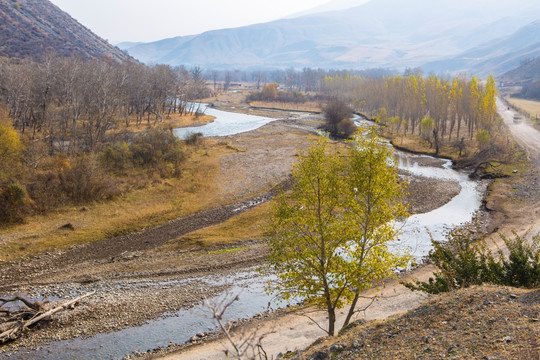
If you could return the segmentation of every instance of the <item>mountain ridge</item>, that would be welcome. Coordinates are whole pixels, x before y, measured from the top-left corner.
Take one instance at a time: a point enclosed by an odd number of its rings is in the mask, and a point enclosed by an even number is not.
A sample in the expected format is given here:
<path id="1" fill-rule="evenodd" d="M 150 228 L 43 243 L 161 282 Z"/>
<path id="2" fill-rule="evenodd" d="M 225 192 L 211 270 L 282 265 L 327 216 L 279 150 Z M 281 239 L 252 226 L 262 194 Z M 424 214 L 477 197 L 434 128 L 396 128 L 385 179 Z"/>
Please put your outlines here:
<path id="1" fill-rule="evenodd" d="M 173 65 L 199 66 L 210 69 L 243 68 L 300 68 L 304 67 L 345 68 L 387 67 L 400 69 L 419 66 L 429 62 L 449 58 L 469 49 L 518 30 L 525 23 L 540 18 L 540 5 L 531 0 L 523 0 L 512 5 L 491 2 L 482 0 L 472 3 L 462 0 L 455 0 L 448 3 L 434 4 L 427 0 L 412 0 L 406 3 L 396 0 L 374 0 L 346 10 L 318 13 L 236 28 L 210 31 L 193 36 L 187 41 L 174 40 L 162 41 L 158 47 L 152 47 L 149 43 L 125 49 L 142 62 L 158 62 Z"/>
<path id="2" fill-rule="evenodd" d="M 15 58 L 31 57 L 38 61 L 46 53 L 55 53 L 62 56 L 76 55 L 86 59 L 106 56 L 117 61 L 125 60 L 131 58 L 126 53 L 110 44 L 76 21 L 69 15 L 47 0 L 0 0 L 0 56 L 17 57 Z"/>

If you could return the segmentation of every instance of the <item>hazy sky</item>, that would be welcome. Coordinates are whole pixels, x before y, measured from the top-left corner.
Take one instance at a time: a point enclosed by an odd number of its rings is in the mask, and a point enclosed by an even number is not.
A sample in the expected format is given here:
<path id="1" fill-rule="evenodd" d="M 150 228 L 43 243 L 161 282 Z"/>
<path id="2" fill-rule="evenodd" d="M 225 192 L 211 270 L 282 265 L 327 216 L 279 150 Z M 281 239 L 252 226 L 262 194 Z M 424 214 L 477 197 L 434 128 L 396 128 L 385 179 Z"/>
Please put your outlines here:
<path id="1" fill-rule="evenodd" d="M 153 41 L 176 36 L 197 34 L 208 30 L 235 27 L 274 20 L 292 14 L 316 7 L 331 1 L 329 0 L 50 0 L 56 5 L 97 34 L 113 43 L 124 41 Z M 337 2 L 349 2 L 352 0 L 338 0 Z"/>

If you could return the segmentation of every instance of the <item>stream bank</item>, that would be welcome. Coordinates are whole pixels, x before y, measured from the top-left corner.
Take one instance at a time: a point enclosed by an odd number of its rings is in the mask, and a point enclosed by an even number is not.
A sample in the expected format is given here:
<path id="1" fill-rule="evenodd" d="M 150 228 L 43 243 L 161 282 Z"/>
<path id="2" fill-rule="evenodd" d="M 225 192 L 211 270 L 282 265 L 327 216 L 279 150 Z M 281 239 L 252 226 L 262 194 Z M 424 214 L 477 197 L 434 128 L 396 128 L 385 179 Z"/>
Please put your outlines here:
<path id="1" fill-rule="evenodd" d="M 87 287 L 101 289 L 101 298 L 90 299 L 87 307 L 66 315 L 48 328 L 38 331 L 29 339 L 23 339 L 10 348 L 15 351 L 17 347 L 40 347 L 32 356 L 39 359 L 42 354 L 62 354 L 72 350 L 81 358 L 84 352 L 93 355 L 96 350 L 87 344 L 101 345 L 104 341 L 100 333 L 112 331 L 121 332 L 122 343 L 132 343 L 131 351 L 147 351 L 149 345 L 140 345 L 140 338 L 144 336 L 144 331 L 138 332 L 135 328 L 144 328 L 144 321 L 149 319 L 158 328 L 163 324 L 174 323 L 181 328 L 185 325 L 171 320 L 175 315 L 187 307 L 200 303 L 202 297 L 215 296 L 229 286 L 208 284 L 197 288 L 205 276 L 219 276 L 223 278 L 233 278 L 264 258 L 265 248 L 263 244 L 256 242 L 234 252 L 234 256 L 227 252 L 210 254 L 209 249 L 196 249 L 178 253 L 163 253 L 157 248 L 147 248 L 126 253 L 112 259 L 106 256 L 101 259 L 85 260 L 69 269 L 59 268 L 55 278 L 43 273 L 25 286 L 17 289 L 36 293 L 50 290 L 52 296 L 72 294 L 68 289 L 72 286 L 77 291 L 86 291 Z M 310 126 L 306 119 L 296 120 L 274 121 L 256 130 L 233 136 L 228 136 L 227 140 L 243 151 L 224 159 L 223 166 L 224 181 L 228 186 L 223 190 L 227 194 L 240 194 L 247 189 L 252 190 L 258 186 L 266 186 L 269 176 L 288 176 L 294 160 L 299 138 L 293 135 L 299 132 L 303 134 L 315 133 L 316 126 Z M 436 192 L 436 185 L 454 183 L 460 181 L 455 179 L 448 182 L 440 179 L 423 177 L 417 190 L 432 193 Z M 435 172 L 444 171 L 444 162 L 421 157 L 409 162 L 409 173 L 426 168 L 423 164 L 437 162 Z M 444 199 L 433 196 L 426 198 L 424 206 L 439 207 L 454 197 L 455 193 L 449 192 Z M 103 358 L 121 358 L 129 350 L 121 349 L 122 354 L 112 355 L 107 351 Z M 45 347 L 41 344 L 61 339 L 69 340 L 61 345 L 55 343 Z M 161 336 L 160 344 L 179 341 Z M 175 331 L 168 327 L 167 335 L 175 336 Z M 243 315 L 249 317 L 261 310 L 253 308 L 251 314 Z M 249 283 L 248 288 L 257 289 L 257 284 Z M 127 333 L 135 334 L 131 340 L 126 339 Z M 76 340 L 80 335 L 88 340 Z M 140 314 L 140 309 L 145 309 L 145 314 Z M 270 165 L 269 161 L 270 157 L 275 162 Z M 236 244 L 240 248 L 247 244 Z M 131 318 L 137 311 L 139 316 Z M 202 331 L 208 330 L 204 324 Z M 277 152 L 268 152 L 273 148 Z"/>

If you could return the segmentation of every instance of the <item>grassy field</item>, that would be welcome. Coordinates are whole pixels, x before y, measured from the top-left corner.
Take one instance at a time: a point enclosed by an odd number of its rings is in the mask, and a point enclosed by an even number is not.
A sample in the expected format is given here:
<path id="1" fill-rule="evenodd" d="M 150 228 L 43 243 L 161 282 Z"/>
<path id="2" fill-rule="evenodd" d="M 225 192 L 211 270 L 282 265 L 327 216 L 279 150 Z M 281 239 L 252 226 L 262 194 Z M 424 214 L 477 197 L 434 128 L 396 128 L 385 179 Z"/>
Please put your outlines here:
<path id="1" fill-rule="evenodd" d="M 510 97 L 507 97 L 506 100 L 512 105 L 529 117 L 531 121 L 537 129 L 540 129 L 540 102 L 538 101 L 529 100 Z"/>
<path id="2" fill-rule="evenodd" d="M 128 131 L 134 133 L 138 133 L 146 131 L 151 128 L 155 128 L 156 127 L 164 129 L 171 129 L 183 127 L 198 126 L 206 124 L 213 121 L 215 117 L 207 115 L 182 115 L 175 113 L 156 124 L 155 119 L 151 117 L 149 121 L 145 118 L 139 125 L 136 125 L 135 115 L 130 118 L 129 126 L 126 126 L 124 122 L 120 122 L 116 128 L 110 130 L 111 133 L 116 133 L 124 131 Z"/>
<path id="3" fill-rule="evenodd" d="M 288 103 L 282 102 L 275 102 L 255 101 L 250 102 L 250 106 L 258 108 L 264 108 L 281 110 L 294 111 L 301 111 L 318 113 L 322 112 L 321 104 L 314 102 L 297 103 L 287 102 Z"/>
<path id="4" fill-rule="evenodd" d="M 149 187 L 132 191 L 112 200 L 106 200 L 78 206 L 65 207 L 49 213 L 28 218 L 25 223 L 0 229 L 0 261 L 8 261 L 36 255 L 44 252 L 90 242 L 105 238 L 129 233 L 160 224 L 175 218 L 220 205 L 221 199 L 214 180 L 218 173 L 221 156 L 238 152 L 223 143 L 207 139 L 203 145 L 193 150 L 183 169 L 183 174 L 180 178 L 163 180 L 158 179 Z M 72 225 L 74 230 L 60 228 L 67 223 Z"/>
<path id="5" fill-rule="evenodd" d="M 243 241 L 259 239 L 263 237 L 269 221 L 269 217 L 272 207 L 271 203 L 265 203 L 228 220 L 223 223 L 202 229 L 179 238 L 178 241 L 168 244 L 165 249 L 171 249 L 183 248 L 187 246 L 196 246 L 209 247 L 240 243 Z"/>

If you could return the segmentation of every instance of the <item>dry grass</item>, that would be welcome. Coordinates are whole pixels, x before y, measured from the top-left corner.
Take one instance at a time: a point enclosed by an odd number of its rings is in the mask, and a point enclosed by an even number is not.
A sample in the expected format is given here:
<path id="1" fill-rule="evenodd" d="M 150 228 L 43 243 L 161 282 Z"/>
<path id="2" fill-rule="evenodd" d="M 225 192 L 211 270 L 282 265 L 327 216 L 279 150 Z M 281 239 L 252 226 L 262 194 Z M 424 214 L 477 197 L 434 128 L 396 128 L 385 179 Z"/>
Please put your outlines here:
<path id="1" fill-rule="evenodd" d="M 391 136 L 386 132 L 385 137 L 389 138 L 398 147 L 404 148 L 410 151 L 420 153 L 434 155 L 435 153 L 435 148 L 429 146 L 429 143 L 417 135 L 411 135 L 401 136 L 395 135 Z M 445 144 L 440 147 L 438 156 L 443 157 L 450 158 L 455 160 L 459 159 L 459 151 L 456 147 L 448 145 L 445 140 Z M 465 140 L 467 144 L 466 151 L 463 155 L 466 157 L 468 153 L 473 153 L 477 146 L 471 141 Z"/>
<path id="2" fill-rule="evenodd" d="M 152 128 L 171 129 L 183 127 L 197 126 L 204 125 L 213 121 L 215 117 L 208 115 L 181 115 L 177 113 L 173 113 L 161 121 L 156 123 L 155 118 L 151 117 L 149 121 L 145 118 L 142 123 L 136 126 L 135 120 L 136 120 L 135 116 L 130 116 L 130 124 L 126 127 L 125 122 L 120 122 L 119 120 L 117 127 L 108 131 L 111 133 L 125 132 L 126 131 L 133 133 L 138 133 L 147 131 Z"/>
<path id="3" fill-rule="evenodd" d="M 132 191 L 113 200 L 97 202 L 83 206 L 61 208 L 45 215 L 39 215 L 28 218 L 25 224 L 0 229 L 0 261 L 7 261 L 30 256 L 45 252 L 94 241 L 104 238 L 129 233 L 160 224 L 168 220 L 220 205 L 222 199 L 215 185 L 221 157 L 235 152 L 223 144 L 206 140 L 205 144 L 194 151 L 184 166 L 182 178 L 159 181 L 147 188 Z M 70 222 L 75 230 L 62 230 L 58 228 Z"/>
<path id="4" fill-rule="evenodd" d="M 321 352 L 334 359 L 499 359 L 540 359 L 540 330 L 538 321 L 540 309 L 540 290 L 527 290 L 503 287 L 484 286 L 475 287 L 437 296 L 404 315 L 349 328 L 339 338 L 330 338 L 314 346 L 298 358 L 309 359 L 314 352 Z M 341 349 L 336 348 L 330 349 L 333 343 L 341 344 Z"/>
<path id="5" fill-rule="evenodd" d="M 255 101 L 250 102 L 250 106 L 257 108 L 276 109 L 278 110 L 295 111 L 311 112 L 318 113 L 322 112 L 321 104 L 316 102 L 295 103 L 289 102 L 275 102 Z"/>
<path id="6" fill-rule="evenodd" d="M 517 108 L 521 112 L 525 113 L 529 118 L 533 124 L 537 129 L 540 129 L 540 117 L 539 119 L 540 111 L 540 102 L 531 100 L 521 99 L 508 97 L 504 99 L 506 100 L 513 106 Z"/>
<path id="7" fill-rule="evenodd" d="M 271 209 L 271 203 L 265 203 L 237 216 L 230 219 L 223 223 L 196 231 L 180 238 L 178 240 L 167 245 L 166 248 L 176 249 L 194 245 L 204 247 L 209 247 L 220 246 L 239 243 L 250 240 L 260 239 L 264 236 L 264 232 L 268 225 Z"/>
<path id="8" fill-rule="evenodd" d="M 506 98 L 506 100 L 510 102 L 513 105 L 521 109 L 528 113 L 531 117 L 538 118 L 538 115 L 540 115 L 540 102 L 538 101 L 514 98 Z"/>

